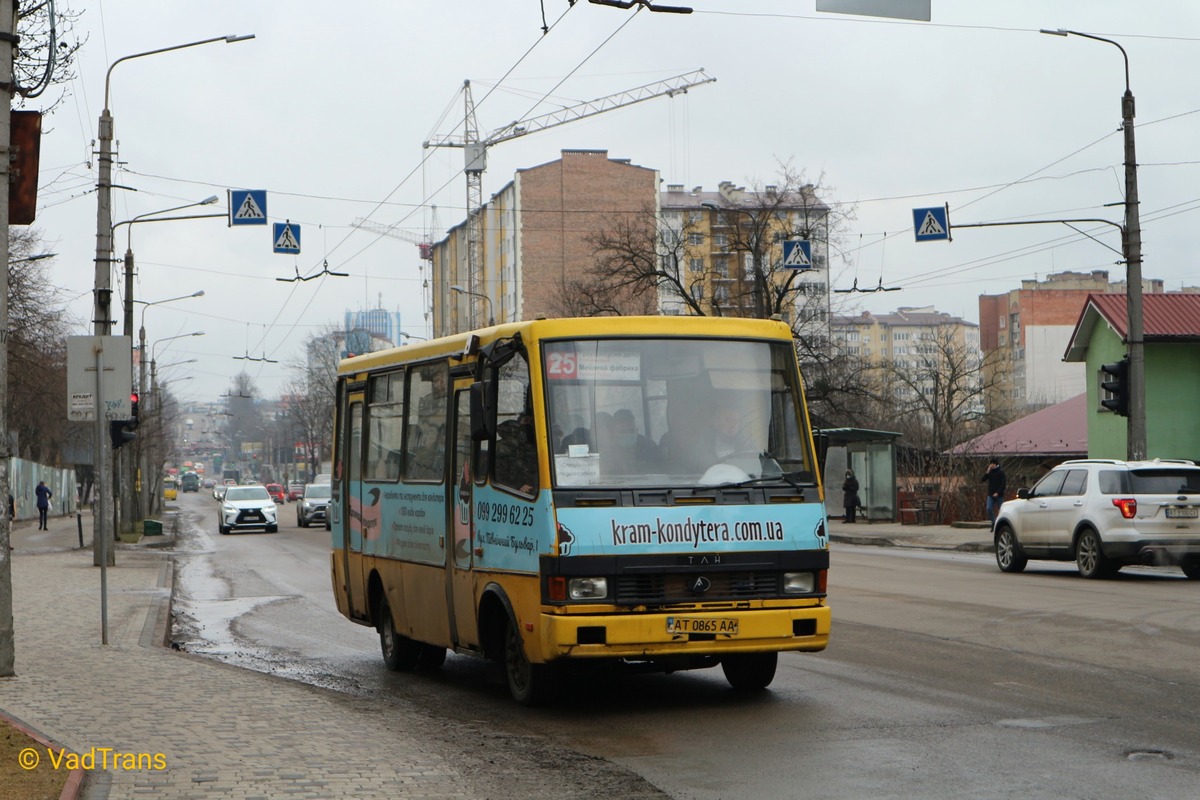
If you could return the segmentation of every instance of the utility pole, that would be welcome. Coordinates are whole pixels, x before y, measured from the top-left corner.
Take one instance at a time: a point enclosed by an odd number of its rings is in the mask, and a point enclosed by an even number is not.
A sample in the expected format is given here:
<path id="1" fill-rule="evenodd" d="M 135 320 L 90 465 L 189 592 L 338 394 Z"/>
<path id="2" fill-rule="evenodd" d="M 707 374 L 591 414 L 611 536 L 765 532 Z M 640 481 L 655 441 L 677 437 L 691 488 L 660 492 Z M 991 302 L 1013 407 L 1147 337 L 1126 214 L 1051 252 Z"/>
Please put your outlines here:
<path id="1" fill-rule="evenodd" d="M 1122 251 L 1127 270 L 1127 350 L 1129 358 L 1129 406 L 1127 422 L 1127 460 L 1141 460 L 1146 458 L 1147 450 L 1142 263 L 1140 219 L 1134 127 L 1135 101 L 1131 91 L 1128 55 L 1122 45 L 1112 39 L 1072 30 L 1060 29 L 1056 30 L 1042 29 L 1041 33 L 1060 36 L 1073 35 L 1113 45 L 1121 52 L 1124 65 L 1125 91 L 1122 97 L 1122 127 L 1124 143 L 1125 210 L 1122 234 Z"/>
<path id="2" fill-rule="evenodd" d="M 111 174 L 113 158 L 113 119 L 106 103 L 99 118 L 98 139 L 97 225 L 94 270 L 95 277 L 93 322 L 95 336 L 106 337 L 111 335 L 110 307 L 112 294 L 110 257 L 112 232 L 111 219 Z M 113 489 L 109 469 L 112 453 L 108 439 L 99 434 L 93 448 L 94 465 L 95 507 L 93 517 L 93 557 L 95 566 L 115 565 L 115 548 L 102 546 L 113 539 L 112 519 L 108 509 Z"/>
<path id="3" fill-rule="evenodd" d="M 15 654 L 12 580 L 11 529 L 12 520 L 8 512 L 10 449 L 7 414 L 8 392 L 8 341 L 9 321 L 8 290 L 9 235 L 8 230 L 9 205 L 7 187 L 12 177 L 9 164 L 11 106 L 14 78 L 12 68 L 16 13 L 15 0 L 0 0 L 0 83 L 4 87 L 5 107 L 0 114 L 0 173 L 4 178 L 0 195 L 0 252 L 4 262 L 0 277 L 0 502 L 4 502 L 4 511 L 0 515 L 0 677 L 15 676 Z"/>

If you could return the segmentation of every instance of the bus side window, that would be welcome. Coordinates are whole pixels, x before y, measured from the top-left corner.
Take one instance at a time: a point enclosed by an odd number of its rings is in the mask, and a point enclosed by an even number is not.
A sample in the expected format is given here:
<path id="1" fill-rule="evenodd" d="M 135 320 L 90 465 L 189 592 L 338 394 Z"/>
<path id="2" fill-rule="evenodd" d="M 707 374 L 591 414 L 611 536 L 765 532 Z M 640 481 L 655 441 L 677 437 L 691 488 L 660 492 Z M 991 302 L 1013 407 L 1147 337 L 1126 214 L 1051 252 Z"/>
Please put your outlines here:
<path id="1" fill-rule="evenodd" d="M 496 454 L 493 465 L 495 482 L 524 494 L 535 494 L 538 489 L 538 462 L 531 398 L 529 368 L 523 357 L 518 355 L 510 359 L 497 370 L 498 388 L 496 436 Z"/>
<path id="2" fill-rule="evenodd" d="M 446 446 L 446 420 L 448 368 L 446 362 L 440 361 L 409 369 L 408 414 L 405 426 L 407 456 L 404 469 L 404 480 L 439 480 L 443 477 Z"/>

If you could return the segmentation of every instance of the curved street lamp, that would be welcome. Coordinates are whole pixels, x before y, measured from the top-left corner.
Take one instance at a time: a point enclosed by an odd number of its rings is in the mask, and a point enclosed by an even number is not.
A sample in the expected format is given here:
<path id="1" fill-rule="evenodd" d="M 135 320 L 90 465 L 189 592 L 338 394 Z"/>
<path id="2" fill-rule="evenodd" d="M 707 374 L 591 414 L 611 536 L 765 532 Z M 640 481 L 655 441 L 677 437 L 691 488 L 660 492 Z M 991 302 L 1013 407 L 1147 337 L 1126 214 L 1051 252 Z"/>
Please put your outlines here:
<path id="1" fill-rule="evenodd" d="M 1127 435 L 1127 459 L 1142 460 L 1147 456 L 1147 431 L 1146 427 L 1144 337 L 1141 237 L 1134 128 L 1135 102 L 1130 86 L 1129 59 L 1125 49 L 1116 41 L 1099 36 L 1072 30 L 1060 29 L 1055 30 L 1041 29 L 1041 33 L 1065 37 L 1073 35 L 1113 45 L 1121 52 L 1124 63 L 1125 91 L 1122 97 L 1122 128 L 1124 136 L 1125 210 L 1122 241 L 1127 273 L 1127 311 L 1129 370 L 1129 403 Z"/>
<path id="2" fill-rule="evenodd" d="M 221 41 L 231 43 L 253 39 L 254 34 L 215 37 L 127 55 L 111 63 L 105 74 L 104 103 L 98 124 L 97 209 L 93 323 L 95 336 L 110 337 L 112 287 L 110 256 L 113 236 L 111 207 L 114 125 L 109 103 L 112 72 L 118 64 L 134 59 Z M 102 586 L 106 586 L 106 569 L 110 562 L 115 564 L 112 550 L 106 546 L 113 536 L 105 493 L 100 492 L 94 516 L 94 563 L 102 568 Z M 109 444 L 105 437 L 97 435 L 93 450 L 97 485 L 106 486 L 109 482 Z M 102 588 L 102 644 L 108 644 L 106 591 Z M 132 336 L 132 307 L 128 305 L 126 321 L 130 329 L 126 334 Z"/>
<path id="3" fill-rule="evenodd" d="M 487 295 L 469 290 L 461 285 L 453 285 L 449 288 L 454 292 L 463 295 L 480 298 L 486 301 L 488 305 L 489 321 L 488 325 L 495 325 L 495 321 L 491 299 Z M 472 327 L 474 323 L 474 316 L 472 313 L 471 317 Z"/>

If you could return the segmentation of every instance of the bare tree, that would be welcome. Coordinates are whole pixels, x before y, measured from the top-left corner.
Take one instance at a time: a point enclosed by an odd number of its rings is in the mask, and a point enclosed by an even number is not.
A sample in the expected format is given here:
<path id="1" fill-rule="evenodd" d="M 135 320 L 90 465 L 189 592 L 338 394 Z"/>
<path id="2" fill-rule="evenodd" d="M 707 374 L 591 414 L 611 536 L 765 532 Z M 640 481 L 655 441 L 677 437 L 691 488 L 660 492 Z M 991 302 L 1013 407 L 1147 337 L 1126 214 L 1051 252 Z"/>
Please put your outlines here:
<path id="1" fill-rule="evenodd" d="M 18 106 L 23 105 L 26 99 L 41 98 L 52 86 L 60 90 L 58 95 L 41 103 L 43 113 L 50 113 L 66 96 L 64 87 L 75 77 L 75 64 L 78 53 L 86 41 L 86 37 L 80 38 L 75 35 L 81 12 L 65 11 L 56 4 L 42 0 L 30 0 L 17 4 L 17 28 L 19 39 L 13 65 Z"/>
<path id="2" fill-rule="evenodd" d="M 940 453 L 984 431 L 984 395 L 990 387 L 985 384 L 988 371 L 984 370 L 978 350 L 966 342 L 953 325 L 940 325 L 916 344 L 913 356 L 892 362 L 886 373 L 883 394 L 890 398 L 893 413 L 892 422 L 910 444 L 932 453 Z"/>
<path id="3" fill-rule="evenodd" d="M 288 422 L 300 437 L 305 449 L 305 458 L 311 479 L 319 472 L 321 463 L 332 447 L 333 413 L 336 397 L 337 339 L 345 334 L 333 325 L 310 337 L 306 347 L 307 359 L 290 364 L 293 375 L 286 388 L 281 403 Z"/>
<path id="4" fill-rule="evenodd" d="M 66 422 L 66 338 L 79 323 L 71 319 L 61 299 L 65 291 L 49 281 L 50 258 L 37 258 L 43 249 L 41 234 L 36 229 L 11 226 L 10 230 L 9 287 L 9 372 L 8 419 L 9 429 L 17 434 L 17 456 L 48 464 L 60 464 L 64 445 L 80 433 Z"/>

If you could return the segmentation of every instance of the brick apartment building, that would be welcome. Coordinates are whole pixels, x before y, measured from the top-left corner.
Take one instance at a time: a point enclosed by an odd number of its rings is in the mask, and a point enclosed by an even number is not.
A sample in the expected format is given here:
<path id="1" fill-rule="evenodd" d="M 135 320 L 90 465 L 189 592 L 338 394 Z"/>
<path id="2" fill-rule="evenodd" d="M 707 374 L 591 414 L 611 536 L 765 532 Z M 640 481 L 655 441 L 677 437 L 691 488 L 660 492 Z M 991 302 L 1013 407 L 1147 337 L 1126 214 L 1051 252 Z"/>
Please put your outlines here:
<path id="1" fill-rule="evenodd" d="M 1083 363 L 1067 363 L 1062 358 L 1090 293 L 1126 293 L 1125 281 L 1109 281 L 1108 270 L 1095 270 L 1090 273 L 1064 272 L 1049 275 L 1044 281 L 1023 280 L 1020 288 L 998 295 L 979 296 L 980 344 L 983 353 L 984 385 L 990 387 L 984 400 L 988 411 L 1013 416 L 1068 399 L 1085 391 L 1087 378 Z M 1158 279 L 1143 279 L 1143 293 L 1164 293 L 1164 282 Z"/>
<path id="2" fill-rule="evenodd" d="M 586 278 L 596 264 L 595 249 L 588 238 L 613 227 L 618 220 L 645 220 L 652 225 L 658 211 L 658 171 L 631 164 L 629 159 L 610 159 L 606 150 L 563 150 L 559 160 L 516 171 L 514 178 L 484 205 L 482 221 L 482 279 L 472 290 L 486 297 L 481 310 L 497 323 L 556 314 L 565 283 Z M 432 322 L 435 337 L 487 324 L 477 304 L 472 322 L 472 299 L 450 289 L 453 285 L 468 287 L 466 220 L 433 246 L 431 278 Z"/>

